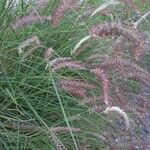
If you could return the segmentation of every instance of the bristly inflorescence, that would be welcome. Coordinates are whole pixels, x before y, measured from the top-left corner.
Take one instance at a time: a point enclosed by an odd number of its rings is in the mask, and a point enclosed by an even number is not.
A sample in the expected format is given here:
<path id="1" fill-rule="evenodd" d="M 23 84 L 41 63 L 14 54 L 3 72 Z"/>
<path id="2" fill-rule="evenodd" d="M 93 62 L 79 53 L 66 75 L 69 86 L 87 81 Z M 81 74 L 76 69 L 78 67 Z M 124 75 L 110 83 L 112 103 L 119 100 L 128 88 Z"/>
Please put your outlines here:
<path id="1" fill-rule="evenodd" d="M 58 82 L 58 84 L 62 86 L 66 86 L 80 88 L 84 88 L 91 89 L 96 88 L 96 86 L 84 81 L 80 79 L 60 79 Z"/>
<path id="2" fill-rule="evenodd" d="M 129 118 L 127 114 L 125 113 L 127 112 L 125 112 L 121 109 L 118 107 L 114 106 L 112 107 L 107 107 L 104 112 L 105 113 L 112 112 L 116 112 L 122 116 L 124 118 L 126 126 L 126 130 L 130 129 L 129 128 Z"/>
<path id="3" fill-rule="evenodd" d="M 17 30 L 23 28 L 27 26 L 32 25 L 36 23 L 43 23 L 43 21 L 50 21 L 51 20 L 51 16 L 41 16 L 35 12 L 34 11 L 28 14 L 29 15 L 23 16 L 23 17 L 18 19 L 12 24 L 12 28 L 15 30 Z"/>
<path id="4" fill-rule="evenodd" d="M 98 37 L 103 37 L 112 36 L 116 36 L 114 35 L 120 36 L 120 35 L 127 39 L 133 43 L 133 47 L 134 53 L 133 51 L 136 60 L 140 59 L 139 58 L 143 53 L 144 40 L 142 36 L 140 36 L 142 35 L 131 30 L 126 27 L 122 23 L 118 22 L 112 22 L 114 23 L 109 23 L 101 24 L 92 28 L 91 27 L 90 34 L 93 38 Z"/>
<path id="5" fill-rule="evenodd" d="M 58 133 L 63 133 L 70 132 L 71 129 L 73 132 L 80 132 L 82 130 L 79 128 L 73 128 L 73 127 L 69 129 L 68 127 L 56 126 L 58 127 L 55 127 L 51 129 L 53 131 L 51 132 Z"/>
<path id="6" fill-rule="evenodd" d="M 104 68 L 108 70 L 110 67 L 110 69 L 115 68 L 113 69 L 120 67 L 121 67 L 121 68 L 120 72 L 121 70 L 125 71 L 120 73 L 122 74 L 123 73 L 125 73 L 125 76 L 131 78 L 129 77 L 134 78 L 138 78 L 136 79 L 140 80 L 144 82 L 144 80 L 146 84 L 150 84 L 150 73 L 148 72 L 147 71 L 136 64 L 128 59 L 118 58 L 106 57 L 106 59 L 103 59 L 101 63 L 97 65 L 94 66 L 94 68 Z"/>
<path id="7" fill-rule="evenodd" d="M 17 50 L 17 51 L 19 55 L 20 57 L 21 55 L 21 61 L 24 61 L 25 59 L 26 58 L 32 56 L 34 51 L 39 47 L 41 46 L 40 40 L 39 40 L 38 36 L 34 35 L 36 36 L 33 36 L 27 39 L 18 45 Z M 27 51 L 24 50 L 27 48 Z"/>
<path id="8" fill-rule="evenodd" d="M 83 64 L 79 61 L 72 60 L 72 59 L 67 57 L 65 58 L 57 58 L 49 62 L 49 64 L 53 69 L 55 71 L 65 68 L 76 69 L 80 70 L 84 70 L 85 68 Z"/>
<path id="9" fill-rule="evenodd" d="M 80 98 L 81 99 L 86 98 L 86 90 L 82 88 L 72 87 L 74 86 L 70 87 L 62 85 L 61 88 L 68 93 L 72 95 Z"/>
<path id="10" fill-rule="evenodd" d="M 85 48 L 89 47 L 93 50 L 94 48 L 91 43 L 91 41 L 87 43 L 86 42 L 92 39 L 93 41 L 97 38 L 118 37 L 122 38 L 114 48 L 111 44 L 111 48 L 115 49 L 116 54 L 114 58 L 114 52 L 111 57 L 107 54 L 99 54 L 97 51 L 95 55 L 90 54 L 90 57 L 80 61 L 80 60 L 72 58 L 71 56 L 61 57 L 57 53 L 57 58 L 53 55 L 54 51 L 52 47 L 46 48 L 43 54 L 43 58 L 47 64 L 50 73 L 58 75 L 56 81 L 56 88 L 61 89 L 62 94 L 64 92 L 78 98 L 80 103 L 78 104 L 86 105 L 92 112 L 108 114 L 114 112 L 115 112 L 124 118 L 126 130 L 129 131 L 131 124 L 128 114 L 129 111 L 136 112 L 143 114 L 146 113 L 147 107 L 147 97 L 141 98 L 141 105 L 139 106 L 137 105 L 129 108 L 129 103 L 128 98 L 131 102 L 133 98 L 126 97 L 126 90 L 122 91 L 120 83 L 124 83 L 129 81 L 126 79 L 132 79 L 145 83 L 149 86 L 150 84 L 150 73 L 144 69 L 138 64 L 137 60 L 139 60 L 140 56 L 143 56 L 143 52 L 145 42 L 142 34 L 133 28 L 129 28 L 124 22 L 112 22 L 110 23 L 102 23 L 96 26 L 90 27 L 88 35 L 81 39 L 74 48 L 72 52 L 76 56 L 83 52 Z M 24 27 L 29 26 L 36 23 L 51 20 L 53 27 L 58 27 L 63 18 L 65 14 L 69 9 L 73 8 L 76 1 L 72 0 L 61 0 L 58 6 L 52 15 L 53 16 L 42 16 L 38 14 L 38 12 L 33 11 L 27 15 L 20 18 L 13 23 L 12 26 L 15 31 Z M 41 47 L 41 43 L 38 36 L 33 36 L 27 39 L 18 45 L 17 49 L 19 55 L 22 55 L 23 59 L 27 57 L 32 55 L 37 48 Z M 5 127 L 12 128 L 15 130 L 19 129 L 25 132 L 40 132 L 45 133 L 45 130 L 34 125 L 22 123 L 18 125 L 16 122 L 7 122 Z M 119 4 L 122 2 L 130 8 L 135 8 L 134 5 L 133 0 L 120 0 L 111 2 L 103 5 L 93 12 L 92 16 L 114 3 L 114 5 Z M 77 133 L 82 130 L 79 128 L 71 128 L 60 126 L 49 128 L 54 134 L 65 133 L 72 131 Z M 133 51 L 127 55 L 124 56 L 118 55 L 119 51 L 123 52 L 124 45 L 122 44 L 124 41 L 128 44 L 132 44 L 132 48 L 128 47 Z M 55 146 L 57 150 L 65 149 L 62 143 L 52 135 L 48 135 Z M 38 9 L 43 8 L 48 5 L 49 0 L 38 0 L 37 5 Z M 138 21 L 134 23 L 136 29 L 140 23 L 149 15 L 149 11 Z M 63 72 L 67 68 L 67 74 Z M 86 75 L 85 80 L 82 74 Z M 134 59 L 131 58 L 133 53 Z M 81 47 L 84 42 L 84 47 Z M 68 78 L 68 71 L 70 76 Z M 59 74 L 61 77 L 58 78 Z M 53 30 L 57 30 L 56 28 Z"/>
<path id="11" fill-rule="evenodd" d="M 52 25 L 55 27 L 57 27 L 59 24 L 61 20 L 64 16 L 67 10 L 70 9 L 73 3 L 73 0 L 61 0 L 61 1 L 58 6 L 56 10 L 54 12 L 52 16 Z"/>
<path id="12" fill-rule="evenodd" d="M 96 69 L 92 69 L 91 72 L 92 73 L 98 77 L 98 81 L 99 79 L 102 83 L 103 95 L 103 99 L 106 105 L 109 105 L 109 99 L 110 101 L 109 94 L 109 81 L 107 73 L 102 69 L 98 68 L 94 68 Z"/>
<path id="13" fill-rule="evenodd" d="M 141 33 L 138 32 L 133 30 L 134 29 L 129 29 L 129 27 L 124 24 L 120 22 L 113 22 L 111 23 L 103 23 L 93 27 L 90 30 L 89 35 L 86 36 L 79 41 L 74 48 L 74 51 L 73 49 L 72 54 L 76 54 L 78 50 L 84 42 L 90 39 L 101 38 L 115 36 L 121 36 L 128 40 L 130 44 L 131 41 L 132 45 L 132 52 L 136 61 L 140 59 L 144 52 L 144 46 L 145 42 L 144 38 Z M 116 54 L 119 52 L 117 51 L 123 49 L 122 45 L 119 42 L 119 45 L 117 45 L 117 48 L 115 47 Z M 83 50 L 82 51 L 83 53 Z"/>
<path id="14" fill-rule="evenodd" d="M 49 47 L 51 48 L 47 48 L 44 52 L 44 56 L 43 56 L 46 61 L 48 61 L 51 57 L 53 52 L 54 52 L 53 48 Z"/>

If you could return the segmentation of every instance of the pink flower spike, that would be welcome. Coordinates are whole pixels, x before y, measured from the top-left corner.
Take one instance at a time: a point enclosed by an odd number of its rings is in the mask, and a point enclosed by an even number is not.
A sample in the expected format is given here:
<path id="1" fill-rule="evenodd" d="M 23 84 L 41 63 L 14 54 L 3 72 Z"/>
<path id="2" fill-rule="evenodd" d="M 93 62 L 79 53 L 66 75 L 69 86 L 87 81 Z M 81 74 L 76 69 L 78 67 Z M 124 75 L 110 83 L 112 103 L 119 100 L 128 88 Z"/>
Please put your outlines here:
<path id="1" fill-rule="evenodd" d="M 62 89 L 74 96 L 76 96 L 82 98 L 82 99 L 86 97 L 86 94 L 85 89 L 81 88 L 72 87 L 66 86 L 61 86 Z"/>
<path id="2" fill-rule="evenodd" d="M 49 60 L 54 50 L 50 47 L 51 48 L 46 49 L 46 51 L 44 53 L 44 58 L 47 62 Z"/>
<path id="3" fill-rule="evenodd" d="M 107 75 L 104 70 L 97 68 L 96 69 L 92 69 L 91 72 L 93 74 L 100 78 L 101 82 L 102 81 L 103 95 L 103 99 L 106 105 L 109 105 L 109 99 L 110 101 L 109 92 L 109 80 Z"/>
<path id="4" fill-rule="evenodd" d="M 16 30 L 26 27 L 26 26 L 34 24 L 40 22 L 47 21 L 51 20 L 51 16 L 41 16 L 34 12 L 33 12 L 29 14 L 21 18 L 20 18 L 13 23 L 12 26 L 13 29 Z"/>
<path id="5" fill-rule="evenodd" d="M 144 45 L 144 39 L 141 35 L 141 34 L 138 33 L 129 29 L 123 24 L 119 22 L 115 22 L 111 23 L 99 24 L 98 26 L 94 27 L 90 30 L 90 33 L 93 38 L 102 37 L 100 38 L 105 37 L 112 36 L 116 35 L 117 36 L 123 35 L 122 36 L 132 42 L 133 46 L 134 53 L 135 59 L 136 60 L 137 60 L 143 55 Z"/>
<path id="6" fill-rule="evenodd" d="M 64 127 L 58 126 L 59 127 L 55 127 L 51 129 L 53 131 L 51 132 L 60 133 L 65 133 L 70 131 L 70 129 L 68 127 Z M 82 130 L 79 128 L 72 128 L 71 126 L 71 129 L 73 132 L 80 132 Z"/>
<path id="7" fill-rule="evenodd" d="M 58 26 L 66 11 L 70 8 L 71 8 L 72 4 L 74 0 L 61 0 L 61 1 L 58 7 L 55 11 L 53 15 L 52 16 L 52 24 L 55 28 L 56 27 Z"/>
<path id="8" fill-rule="evenodd" d="M 65 68 L 75 69 L 82 70 L 86 68 L 79 62 L 75 61 L 67 61 L 69 62 L 65 61 L 67 62 L 58 63 L 58 64 L 54 66 L 54 71 L 59 70 Z"/>
<path id="9" fill-rule="evenodd" d="M 91 89 L 96 88 L 96 86 L 87 82 L 86 82 L 82 80 L 76 79 L 77 80 L 71 79 L 62 79 L 58 81 L 58 83 L 59 85 L 73 87 L 78 88 L 82 88 Z"/>

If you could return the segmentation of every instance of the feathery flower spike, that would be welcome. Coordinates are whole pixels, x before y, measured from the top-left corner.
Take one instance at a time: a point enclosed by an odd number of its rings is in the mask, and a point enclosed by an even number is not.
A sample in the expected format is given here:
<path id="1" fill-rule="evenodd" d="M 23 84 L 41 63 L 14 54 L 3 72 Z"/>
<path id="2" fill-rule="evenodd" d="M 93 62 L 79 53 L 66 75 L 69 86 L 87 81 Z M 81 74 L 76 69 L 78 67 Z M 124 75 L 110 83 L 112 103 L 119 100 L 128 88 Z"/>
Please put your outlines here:
<path id="1" fill-rule="evenodd" d="M 84 80 L 81 80 L 77 79 L 79 80 L 75 79 L 77 80 L 69 79 L 61 79 L 58 81 L 58 85 L 71 87 L 82 88 L 92 89 L 97 87 L 93 85 L 88 83 L 89 82 L 82 81 Z"/>
<path id="2" fill-rule="evenodd" d="M 51 128 L 51 131 L 55 133 L 63 133 L 70 132 L 70 129 L 67 127 L 63 127 L 59 126 L 57 127 Z M 71 127 L 72 132 L 80 132 L 82 130 L 79 128 L 73 128 Z"/>
<path id="3" fill-rule="evenodd" d="M 60 4 L 59 5 L 55 11 L 52 16 L 52 25 L 55 27 L 57 27 L 59 24 L 61 20 L 64 16 L 67 10 L 70 9 L 73 3 L 73 0 L 61 0 Z"/>
<path id="4" fill-rule="evenodd" d="M 76 96 L 82 98 L 82 99 L 86 97 L 86 93 L 85 89 L 81 88 L 71 87 L 65 86 L 61 86 L 62 89 L 74 96 Z"/>
<path id="5" fill-rule="evenodd" d="M 114 23 L 109 23 L 101 24 L 92 28 L 91 27 L 90 33 L 93 38 L 99 37 L 103 37 L 116 35 L 119 36 L 121 35 L 127 39 L 131 41 L 132 41 L 133 45 L 135 59 L 138 60 L 141 55 L 143 54 L 143 51 L 144 47 L 143 49 L 144 43 L 145 43 L 143 37 L 138 33 L 133 32 L 135 31 L 130 30 L 121 23 L 119 22 L 112 22 Z"/>
<path id="6" fill-rule="evenodd" d="M 81 70 L 86 68 L 81 63 L 80 61 L 75 61 L 70 58 L 71 57 L 64 57 L 66 58 L 59 57 L 61 58 L 57 58 L 49 62 L 49 65 L 52 66 L 54 71 L 59 70 L 65 68 L 69 68 L 78 69 Z"/>
<path id="7" fill-rule="evenodd" d="M 40 47 L 40 42 L 37 36 L 32 36 L 34 37 L 29 38 L 21 43 L 19 45 L 17 49 L 18 51 L 18 53 L 21 57 L 21 61 L 24 61 L 24 59 L 32 55 L 35 50 L 39 47 Z M 28 49 L 26 52 L 22 50 L 26 47 L 29 46 L 31 47 L 29 48 Z"/>
<path id="8" fill-rule="evenodd" d="M 19 122 L 11 120 L 12 121 L 7 121 L 3 123 L 5 127 L 11 128 L 15 130 L 19 130 L 18 129 L 22 132 L 27 132 L 32 133 L 30 132 L 34 133 L 41 132 L 45 131 L 41 128 L 40 128 L 34 124 L 29 123 L 25 122 Z"/>
<path id="9" fill-rule="evenodd" d="M 56 150 L 64 150 L 65 147 L 64 146 L 58 138 L 55 138 L 52 134 L 51 136 L 50 134 L 49 139 L 53 144 Z"/>
<path id="10" fill-rule="evenodd" d="M 99 78 L 100 78 L 101 82 L 102 81 L 103 95 L 103 99 L 106 105 L 109 105 L 109 99 L 110 101 L 109 95 L 109 91 L 110 93 L 109 88 L 109 81 L 108 77 L 106 73 L 103 69 L 97 68 L 96 69 L 92 69 L 91 72 L 91 73 L 95 75 Z"/>
<path id="11" fill-rule="evenodd" d="M 128 116 L 123 110 L 116 106 L 111 106 L 113 107 L 107 107 L 104 111 L 104 113 L 115 112 L 116 112 L 122 116 L 124 118 L 126 126 L 126 130 L 130 129 L 129 128 L 129 117 Z"/>
<path id="12" fill-rule="evenodd" d="M 50 47 L 51 48 L 46 49 L 44 53 L 44 58 L 47 62 L 49 60 L 54 50 Z"/>
<path id="13" fill-rule="evenodd" d="M 12 25 L 13 29 L 16 30 L 26 27 L 27 25 L 31 25 L 39 22 L 47 21 L 51 20 L 51 16 L 39 16 L 37 13 L 33 12 L 31 13 L 30 14 L 18 19 L 18 20 L 15 21 Z"/>
<path id="14" fill-rule="evenodd" d="M 93 68 L 103 68 L 103 69 L 107 68 L 107 69 L 115 67 L 116 68 L 118 68 L 118 66 L 121 67 L 121 68 L 124 72 L 127 78 L 128 77 L 132 78 L 132 77 L 140 79 L 142 81 L 148 81 L 144 83 L 147 83 L 145 84 L 150 83 L 150 73 L 144 69 L 132 62 L 128 59 L 119 58 L 115 59 L 110 57 L 105 58 L 107 59 L 103 59 L 101 64 L 93 66 L 95 67 Z"/>
<path id="15" fill-rule="evenodd" d="M 86 68 L 78 61 L 64 61 L 66 62 L 59 63 L 56 65 L 55 65 L 53 69 L 55 70 L 53 71 L 59 70 L 65 68 L 69 68 L 74 69 L 83 70 Z"/>
<path id="16" fill-rule="evenodd" d="M 32 37 L 27 39 L 21 43 L 19 45 L 17 48 L 18 49 L 18 53 L 19 55 L 23 53 L 23 50 L 22 49 L 30 45 L 33 45 L 34 48 L 34 45 L 40 45 L 40 41 L 38 37 L 36 36 L 32 36 Z"/>

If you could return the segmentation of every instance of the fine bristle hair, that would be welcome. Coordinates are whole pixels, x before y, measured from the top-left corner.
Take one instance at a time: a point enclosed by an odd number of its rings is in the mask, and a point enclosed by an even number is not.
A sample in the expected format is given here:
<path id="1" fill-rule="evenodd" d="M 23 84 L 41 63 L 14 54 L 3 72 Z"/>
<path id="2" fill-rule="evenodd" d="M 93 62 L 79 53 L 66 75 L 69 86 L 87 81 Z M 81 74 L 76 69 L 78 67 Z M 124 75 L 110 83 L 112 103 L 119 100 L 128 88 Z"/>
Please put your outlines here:
<path id="1" fill-rule="evenodd" d="M 129 122 L 129 117 L 128 116 L 123 110 L 116 106 L 111 106 L 113 107 L 107 107 L 104 112 L 105 113 L 113 112 L 117 112 L 119 114 L 124 118 L 126 126 L 126 130 L 128 130 L 130 125 Z"/>
<path id="2" fill-rule="evenodd" d="M 109 99 L 110 101 L 109 92 L 110 92 L 109 87 L 109 81 L 107 73 L 106 74 L 105 70 L 98 68 L 94 68 L 96 69 L 92 69 L 91 72 L 93 74 L 97 76 L 98 78 L 102 83 L 103 95 L 103 99 L 106 105 L 109 105 Z"/>
<path id="3" fill-rule="evenodd" d="M 82 88 L 91 89 L 96 88 L 96 86 L 84 81 L 80 79 L 62 79 L 58 80 L 58 85 L 71 87 Z"/>
<path id="4" fill-rule="evenodd" d="M 150 73 L 133 62 L 128 59 L 119 58 L 115 59 L 117 58 L 106 57 L 108 58 L 104 59 L 103 60 L 100 64 L 94 66 L 94 68 L 104 68 L 102 69 L 106 68 L 105 69 L 107 68 L 107 71 L 110 67 L 112 70 L 113 66 L 114 68 L 118 68 L 118 66 L 122 68 L 120 69 L 125 71 L 122 72 L 126 74 L 123 74 L 127 77 L 132 77 L 130 78 L 134 77 L 139 79 L 144 82 L 144 81 L 148 81 L 144 83 L 149 84 L 150 82 Z"/>
<path id="5" fill-rule="evenodd" d="M 51 19 L 53 27 L 57 27 L 59 24 L 61 20 L 64 16 L 67 10 L 70 9 L 73 3 L 73 0 L 60 0 L 60 2 L 58 6 L 54 12 L 52 16 L 52 21 Z"/>
<path id="6" fill-rule="evenodd" d="M 40 41 L 38 37 L 39 36 L 34 35 L 36 36 L 33 36 L 27 39 L 18 45 L 17 50 L 18 50 L 18 54 L 22 54 L 23 52 L 23 48 L 24 48 L 30 45 L 33 45 L 33 47 L 36 45 L 40 46 L 38 45 L 40 45 Z"/>
<path id="7" fill-rule="evenodd" d="M 63 133 L 70 132 L 71 129 L 72 131 L 73 132 L 80 132 L 82 130 L 79 128 L 75 128 L 71 127 L 70 130 L 68 127 L 64 127 L 58 126 L 59 127 L 55 127 L 51 128 L 51 131 L 58 134 L 59 133 Z"/>
<path id="8" fill-rule="evenodd" d="M 64 145 L 57 139 L 52 135 L 50 135 L 49 138 L 50 142 L 52 142 L 52 144 L 53 144 L 55 149 L 58 150 L 64 150 Z"/>
<path id="9" fill-rule="evenodd" d="M 125 27 L 125 25 L 120 22 L 114 22 L 110 23 L 100 24 L 99 25 L 94 27 L 90 29 L 90 33 L 93 38 L 100 37 L 102 38 L 103 37 L 118 35 L 117 36 L 123 35 L 122 36 L 127 39 L 133 43 L 133 50 L 135 51 L 133 51 L 135 59 L 136 60 L 138 60 L 141 55 L 142 57 L 143 53 L 144 40 L 142 36 L 140 36 L 142 35 L 138 33 L 129 29 L 127 28 L 129 27 Z"/>
<path id="10" fill-rule="evenodd" d="M 47 62 L 49 60 L 52 55 L 52 54 L 54 50 L 50 47 L 51 48 L 47 48 L 44 53 L 44 58 Z"/>
<path id="11" fill-rule="evenodd" d="M 86 93 L 85 89 L 81 88 L 74 87 L 62 86 L 61 87 L 62 89 L 68 93 L 74 96 L 76 96 L 82 99 L 86 97 Z"/>
<path id="12" fill-rule="evenodd" d="M 54 61 L 52 63 L 52 61 L 49 63 L 52 67 L 54 71 L 56 71 L 66 68 L 74 69 L 83 70 L 85 69 L 84 65 L 79 61 L 76 61 L 64 58 L 65 59 L 61 58 L 63 59 L 59 59 L 59 61 L 55 61 L 55 63 L 53 63 Z"/>
<path id="13" fill-rule="evenodd" d="M 31 13 L 27 15 L 22 17 L 22 18 L 17 19 L 12 25 L 12 28 L 15 30 L 17 30 L 33 24 L 41 22 L 39 23 L 42 23 L 44 21 L 50 21 L 51 20 L 51 16 L 41 16 L 34 12 L 31 12 Z"/>
<path id="14" fill-rule="evenodd" d="M 24 58 L 31 57 L 32 56 L 34 51 L 39 47 L 41 46 L 39 38 L 36 36 L 32 36 L 32 37 L 27 39 L 18 45 L 17 50 L 17 51 L 19 55 L 20 57 L 21 55 L 21 61 L 23 61 L 26 59 Z M 27 47 L 30 46 L 27 50 L 28 51 L 23 50 Z"/>
<path id="15" fill-rule="evenodd" d="M 42 128 L 39 127 L 35 125 L 28 122 L 19 122 L 11 120 L 12 121 L 7 121 L 3 123 L 4 126 L 8 128 L 15 129 L 13 130 L 18 130 L 18 129 L 22 132 L 35 133 L 39 132 L 43 132 Z"/>

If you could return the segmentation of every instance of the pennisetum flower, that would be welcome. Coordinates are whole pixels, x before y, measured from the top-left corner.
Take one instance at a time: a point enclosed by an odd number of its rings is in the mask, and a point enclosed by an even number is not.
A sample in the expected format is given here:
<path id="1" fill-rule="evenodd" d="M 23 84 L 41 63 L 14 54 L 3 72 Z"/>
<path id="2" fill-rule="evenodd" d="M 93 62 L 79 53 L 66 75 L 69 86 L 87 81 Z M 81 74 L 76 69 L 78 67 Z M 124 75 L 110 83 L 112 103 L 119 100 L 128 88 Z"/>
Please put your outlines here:
<path id="1" fill-rule="evenodd" d="M 77 49 L 86 41 L 92 38 L 101 38 L 111 36 L 116 36 L 114 35 L 120 36 L 120 35 L 132 42 L 133 46 L 134 54 L 135 59 L 138 60 L 141 55 L 143 55 L 144 44 L 145 42 L 143 36 L 141 34 L 134 31 L 130 29 L 120 22 L 114 22 L 110 23 L 100 24 L 96 26 L 91 28 L 90 30 L 90 34 L 86 36 L 79 41 L 74 48 L 74 49 L 71 54 L 76 53 Z"/>
<path id="2" fill-rule="evenodd" d="M 11 128 L 15 130 L 19 130 L 18 129 L 22 132 L 27 132 L 32 133 L 43 132 L 43 129 L 39 127 L 34 124 L 28 123 L 30 122 L 24 122 L 26 121 L 22 122 L 19 122 L 11 120 L 9 121 L 7 121 L 3 123 L 4 126 L 8 128 Z"/>
<path id="3" fill-rule="evenodd" d="M 29 38 L 24 41 L 18 45 L 17 50 L 18 50 L 18 54 L 22 54 L 24 52 L 23 49 L 28 46 L 30 45 L 34 45 L 32 46 L 36 45 L 40 45 L 40 41 L 38 37 L 37 36 L 33 36 Z"/>
<path id="4" fill-rule="evenodd" d="M 73 79 L 61 79 L 58 81 L 58 85 L 71 87 L 82 88 L 91 89 L 96 88 L 96 86 L 82 80 L 78 79 L 79 80 L 75 79 L 77 80 Z"/>
<path id="5" fill-rule="evenodd" d="M 59 126 L 51 128 L 51 131 L 55 134 L 65 133 L 70 132 L 70 130 L 73 132 L 79 132 L 82 130 L 79 128 L 75 128 L 71 127 L 71 128 Z M 50 135 L 49 138 L 50 140 L 54 145 L 56 149 L 57 150 L 64 150 L 64 145 L 57 139 L 52 135 Z"/>
<path id="6" fill-rule="evenodd" d="M 115 112 L 116 112 L 123 117 L 125 121 L 126 129 L 127 131 L 129 128 L 129 124 L 130 126 L 129 122 L 129 118 L 127 114 L 125 113 L 127 112 L 125 112 L 121 109 L 119 107 L 115 106 L 109 107 L 109 106 L 105 109 L 104 113 Z"/>
<path id="7" fill-rule="evenodd" d="M 62 86 L 61 87 L 62 89 L 70 94 L 74 96 L 76 96 L 82 99 L 86 97 L 86 93 L 85 89 L 81 88 L 74 87 Z"/>
<path id="8" fill-rule="evenodd" d="M 100 81 L 102 82 L 103 96 L 103 100 L 107 106 L 108 104 L 109 106 L 109 99 L 110 101 L 109 92 L 110 92 L 109 87 L 109 81 L 107 73 L 102 69 L 98 68 L 94 68 L 96 69 L 91 69 L 91 73 L 97 76 Z"/>
<path id="9" fill-rule="evenodd" d="M 96 105 L 94 104 L 100 103 L 100 100 L 101 102 L 103 98 L 100 96 L 89 96 L 91 97 L 86 97 L 83 99 L 80 100 L 85 104 L 89 104 Z"/>
<path id="10" fill-rule="evenodd" d="M 59 57 L 61 58 L 57 58 L 49 62 L 49 64 L 53 69 L 55 71 L 65 68 L 79 69 L 80 70 L 85 69 L 84 65 L 79 61 L 75 61 L 73 60 L 69 57 L 63 57 L 65 58 Z"/>
<path id="11" fill-rule="evenodd" d="M 71 129 L 72 131 L 73 132 L 80 132 L 82 130 L 79 128 L 75 128 L 71 127 L 70 129 L 67 127 L 58 126 L 56 127 L 51 128 L 51 131 L 55 133 L 63 133 L 70 132 Z"/>
<path id="12" fill-rule="evenodd" d="M 49 60 L 52 55 L 52 54 L 54 50 L 50 47 L 51 48 L 47 48 L 44 53 L 44 58 L 47 62 Z"/>
<path id="13" fill-rule="evenodd" d="M 32 37 L 27 39 L 18 45 L 17 49 L 18 53 L 22 58 L 22 61 L 24 61 L 24 59 L 32 55 L 35 50 L 39 47 L 40 47 L 40 41 L 38 37 L 36 36 L 32 36 Z M 28 51 L 23 50 L 27 47 L 30 46 L 27 50 Z"/>
<path id="14" fill-rule="evenodd" d="M 57 8 L 54 12 L 52 16 L 52 25 L 55 27 L 57 27 L 59 24 L 61 20 L 64 16 L 67 10 L 71 8 L 74 0 L 61 0 L 60 3 Z"/>
<path id="15" fill-rule="evenodd" d="M 112 22 L 114 23 L 109 23 L 101 24 L 92 28 L 91 27 L 90 34 L 93 38 L 98 37 L 104 37 L 116 35 L 118 36 L 122 35 L 123 37 L 127 39 L 133 43 L 134 55 L 136 60 L 138 60 L 139 56 L 141 56 L 143 52 L 144 40 L 142 36 L 138 33 L 137 33 L 134 31 L 130 30 L 123 25 L 122 23 L 118 22 Z"/>
<path id="16" fill-rule="evenodd" d="M 56 150 L 64 150 L 65 147 L 64 146 L 61 142 L 62 141 L 58 140 L 58 138 L 53 137 L 55 136 L 50 135 L 49 137 L 50 143 L 51 141 L 54 146 Z"/>
<path id="17" fill-rule="evenodd" d="M 13 23 L 12 26 L 13 29 L 16 30 L 26 27 L 26 26 L 41 22 L 46 21 L 50 21 L 51 20 L 51 16 L 41 16 L 34 12 L 31 12 L 31 13 L 27 15 L 22 17 L 23 18 L 20 18 Z"/>
<path id="18" fill-rule="evenodd" d="M 140 79 L 142 81 L 146 81 L 144 82 L 148 84 L 149 82 L 150 84 L 150 73 L 133 62 L 128 59 L 119 58 L 115 59 L 116 58 L 107 57 L 107 58 L 102 60 L 102 61 L 99 65 L 95 65 L 94 68 L 101 68 L 105 69 L 106 67 L 106 69 L 113 68 L 113 67 L 118 68 L 118 66 L 121 67 L 122 71 L 123 69 L 124 74 L 126 77 L 130 77 L 130 78 L 132 77 Z"/>

